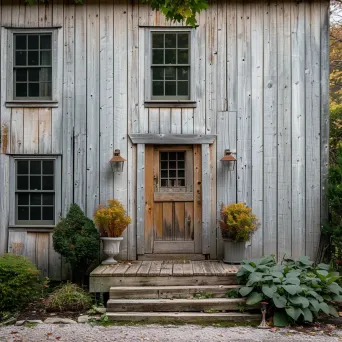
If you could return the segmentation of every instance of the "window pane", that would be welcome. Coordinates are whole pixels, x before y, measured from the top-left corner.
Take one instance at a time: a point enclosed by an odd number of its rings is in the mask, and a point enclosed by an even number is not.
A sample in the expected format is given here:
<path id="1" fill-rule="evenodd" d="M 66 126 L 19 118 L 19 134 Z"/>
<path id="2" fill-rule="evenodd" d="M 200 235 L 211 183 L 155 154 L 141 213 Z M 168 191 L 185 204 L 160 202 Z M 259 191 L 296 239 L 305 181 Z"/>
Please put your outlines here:
<path id="1" fill-rule="evenodd" d="M 188 82 L 186 81 L 179 81 L 178 84 L 178 95 L 184 96 L 188 96 Z"/>
<path id="2" fill-rule="evenodd" d="M 165 70 L 165 79 L 168 80 L 176 80 L 176 68 L 174 67 L 166 67 Z"/>
<path id="3" fill-rule="evenodd" d="M 28 35 L 28 49 L 31 50 L 38 49 L 39 45 L 38 46 L 39 36 L 37 35 Z"/>
<path id="4" fill-rule="evenodd" d="M 16 49 L 18 50 L 22 50 L 26 49 L 26 35 L 16 35 Z"/>
<path id="5" fill-rule="evenodd" d="M 52 71 L 52 69 L 50 68 L 40 68 L 39 77 L 39 81 L 43 82 L 47 82 L 51 81 Z"/>
<path id="6" fill-rule="evenodd" d="M 161 185 L 162 187 L 166 187 L 168 183 L 168 180 L 166 179 L 162 179 L 161 181 Z"/>
<path id="7" fill-rule="evenodd" d="M 164 34 L 162 33 L 153 33 L 152 36 L 152 47 L 155 48 L 163 48 L 164 46 Z"/>
<path id="8" fill-rule="evenodd" d="M 176 161 L 170 161 L 169 164 L 169 168 L 172 169 L 176 169 Z"/>
<path id="9" fill-rule="evenodd" d="M 16 96 L 19 97 L 26 97 L 27 95 L 27 83 L 17 83 L 16 86 Z"/>
<path id="10" fill-rule="evenodd" d="M 54 173 L 54 161 L 50 161 L 51 160 L 47 161 L 43 161 L 43 174 L 48 174 L 53 175 Z"/>
<path id="11" fill-rule="evenodd" d="M 185 175 L 184 170 L 179 170 L 178 173 L 178 177 L 182 177 L 181 178 L 185 177 Z"/>
<path id="12" fill-rule="evenodd" d="M 176 81 L 168 81 L 166 82 L 165 83 L 165 95 L 169 95 L 173 96 L 176 95 Z"/>
<path id="13" fill-rule="evenodd" d="M 160 81 L 153 81 L 153 91 L 152 91 L 154 96 L 163 96 L 164 94 L 164 82 Z"/>
<path id="14" fill-rule="evenodd" d="M 176 160 L 176 152 L 170 152 L 169 155 L 169 160 Z"/>
<path id="15" fill-rule="evenodd" d="M 40 38 L 40 49 L 51 49 L 51 35 L 41 35 Z"/>
<path id="16" fill-rule="evenodd" d="M 52 92 L 51 90 L 51 86 L 52 86 L 51 82 L 47 82 L 43 83 L 40 83 L 40 96 L 43 97 L 50 97 Z"/>
<path id="17" fill-rule="evenodd" d="M 165 48 L 176 48 L 176 34 L 165 34 Z"/>
<path id="18" fill-rule="evenodd" d="M 187 67 L 179 67 L 178 70 L 178 80 L 188 80 L 189 76 L 189 68 Z"/>
<path id="19" fill-rule="evenodd" d="M 176 49 L 168 49 L 170 50 L 165 50 L 165 64 L 175 64 L 176 62 Z"/>
<path id="20" fill-rule="evenodd" d="M 30 69 L 28 70 L 29 74 L 29 81 L 34 82 L 39 82 L 39 69 L 37 68 L 33 68 L 35 69 Z"/>
<path id="21" fill-rule="evenodd" d="M 28 176 L 18 176 L 17 179 L 17 189 L 20 190 L 28 190 Z"/>
<path id="22" fill-rule="evenodd" d="M 168 169 L 168 162 L 166 161 L 167 162 L 164 161 L 162 162 L 161 163 L 161 169 Z"/>
<path id="23" fill-rule="evenodd" d="M 152 51 L 152 64 L 164 64 L 164 50 L 156 49 Z"/>
<path id="24" fill-rule="evenodd" d="M 18 220 L 29 220 L 29 208 L 27 207 L 18 207 Z"/>
<path id="25" fill-rule="evenodd" d="M 39 83 L 29 83 L 29 96 L 32 97 L 39 97 Z"/>
<path id="26" fill-rule="evenodd" d="M 185 153 L 183 152 L 178 152 L 177 155 L 177 160 L 184 160 L 185 158 Z"/>
<path id="27" fill-rule="evenodd" d="M 178 50 L 178 64 L 188 64 L 188 50 Z"/>
<path id="28" fill-rule="evenodd" d="M 168 170 L 162 170 L 161 173 L 161 177 L 163 178 L 167 178 L 168 176 Z"/>
<path id="29" fill-rule="evenodd" d="M 41 52 L 40 53 L 40 65 L 51 65 L 51 51 L 43 51 Z"/>
<path id="30" fill-rule="evenodd" d="M 28 54 L 28 65 L 39 65 L 39 59 L 38 61 L 39 55 L 38 51 L 29 51 Z"/>
<path id="31" fill-rule="evenodd" d="M 168 152 L 161 152 L 160 157 L 161 155 L 161 160 L 168 160 Z"/>
<path id="32" fill-rule="evenodd" d="M 28 163 L 30 162 L 26 161 L 17 161 L 17 173 L 20 174 L 26 174 L 30 173 L 28 171 Z"/>
<path id="33" fill-rule="evenodd" d="M 158 67 L 154 67 L 152 68 L 153 80 L 163 80 L 164 78 L 164 68 Z"/>
<path id="34" fill-rule="evenodd" d="M 31 193 L 30 196 L 30 205 L 41 205 L 41 194 L 39 194 Z"/>
<path id="35" fill-rule="evenodd" d="M 43 176 L 43 190 L 53 190 L 54 188 L 54 177 L 52 176 Z"/>
<path id="36" fill-rule="evenodd" d="M 41 220 L 41 207 L 30 207 L 30 220 Z"/>
<path id="37" fill-rule="evenodd" d="M 30 174 L 41 174 L 41 161 L 30 161 Z"/>
<path id="38" fill-rule="evenodd" d="M 176 171 L 174 170 L 170 170 L 169 173 L 169 177 L 172 178 L 176 178 Z"/>
<path id="39" fill-rule="evenodd" d="M 54 195 L 52 194 L 43 194 L 43 205 L 53 205 L 54 203 Z"/>
<path id="40" fill-rule="evenodd" d="M 26 51 L 16 51 L 16 63 L 14 63 L 18 66 L 26 65 Z"/>
<path id="41" fill-rule="evenodd" d="M 30 179 L 30 189 L 33 190 L 41 190 L 41 177 L 39 176 L 31 176 Z"/>
<path id="42" fill-rule="evenodd" d="M 28 70 L 20 68 L 22 69 L 17 69 L 16 72 L 16 81 L 22 82 L 26 82 L 27 80 L 27 71 Z"/>
<path id="43" fill-rule="evenodd" d="M 184 169 L 185 166 L 184 161 L 178 161 L 178 169 Z"/>
<path id="44" fill-rule="evenodd" d="M 185 33 L 184 34 L 182 33 L 183 34 L 178 34 L 178 48 L 188 48 L 188 42 L 189 34 Z"/>
<path id="45" fill-rule="evenodd" d="M 29 194 L 25 193 L 19 193 L 18 196 L 18 205 L 29 205 Z"/>
<path id="46" fill-rule="evenodd" d="M 52 207 L 43 207 L 43 220 L 54 220 L 54 208 Z"/>

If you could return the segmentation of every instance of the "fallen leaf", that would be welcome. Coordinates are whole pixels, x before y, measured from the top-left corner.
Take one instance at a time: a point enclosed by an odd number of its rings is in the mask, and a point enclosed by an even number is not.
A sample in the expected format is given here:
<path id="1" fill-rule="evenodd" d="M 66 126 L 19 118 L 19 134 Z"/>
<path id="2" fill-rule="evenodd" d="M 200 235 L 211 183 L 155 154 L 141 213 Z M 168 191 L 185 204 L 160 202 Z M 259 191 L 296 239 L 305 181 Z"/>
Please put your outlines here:
<path id="1" fill-rule="evenodd" d="M 17 331 L 11 331 L 10 334 L 17 334 L 19 332 Z"/>
<path id="2" fill-rule="evenodd" d="M 47 335 L 47 336 L 51 336 L 53 333 L 52 332 L 48 332 Z"/>
<path id="3" fill-rule="evenodd" d="M 61 336 L 56 336 L 56 340 L 60 340 Z"/>

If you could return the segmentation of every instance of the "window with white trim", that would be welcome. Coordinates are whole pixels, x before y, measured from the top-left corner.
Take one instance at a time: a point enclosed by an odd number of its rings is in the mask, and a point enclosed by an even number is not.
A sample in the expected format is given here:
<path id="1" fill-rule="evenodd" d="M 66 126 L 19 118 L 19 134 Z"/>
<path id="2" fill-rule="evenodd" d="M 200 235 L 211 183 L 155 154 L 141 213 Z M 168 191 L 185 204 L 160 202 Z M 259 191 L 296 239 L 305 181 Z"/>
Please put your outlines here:
<path id="1" fill-rule="evenodd" d="M 55 225 L 55 209 L 56 203 L 55 199 L 56 193 L 56 175 L 55 168 L 56 159 L 15 159 L 15 225 Z"/>
<path id="2" fill-rule="evenodd" d="M 190 74 L 191 70 L 190 55 L 190 31 L 151 31 L 151 56 L 150 61 L 151 65 L 151 100 L 190 100 Z"/>

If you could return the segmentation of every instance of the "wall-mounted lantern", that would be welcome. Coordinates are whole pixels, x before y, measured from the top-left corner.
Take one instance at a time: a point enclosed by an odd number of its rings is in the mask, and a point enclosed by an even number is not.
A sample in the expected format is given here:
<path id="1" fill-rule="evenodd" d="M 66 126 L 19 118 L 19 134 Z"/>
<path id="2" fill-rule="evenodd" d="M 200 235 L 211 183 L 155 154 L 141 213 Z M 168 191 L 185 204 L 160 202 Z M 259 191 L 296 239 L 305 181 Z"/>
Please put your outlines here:
<path id="1" fill-rule="evenodd" d="M 226 164 L 229 171 L 233 171 L 234 170 L 237 159 L 232 155 L 234 153 L 227 149 L 224 151 L 224 155 L 221 159 L 222 163 L 223 161 L 225 165 Z"/>
<path id="2" fill-rule="evenodd" d="M 123 171 L 124 163 L 127 160 L 120 156 L 120 151 L 121 150 L 117 149 L 114 151 L 114 155 L 113 157 L 110 161 L 111 166 L 112 170 L 114 173 L 118 173 Z"/>

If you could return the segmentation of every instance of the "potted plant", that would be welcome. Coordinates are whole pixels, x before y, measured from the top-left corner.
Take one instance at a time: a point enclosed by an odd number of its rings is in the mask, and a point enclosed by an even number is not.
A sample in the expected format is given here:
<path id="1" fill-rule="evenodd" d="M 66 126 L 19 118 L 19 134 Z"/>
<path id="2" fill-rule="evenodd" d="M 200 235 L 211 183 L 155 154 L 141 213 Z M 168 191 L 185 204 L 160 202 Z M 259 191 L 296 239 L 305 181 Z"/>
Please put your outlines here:
<path id="1" fill-rule="evenodd" d="M 104 264 L 116 264 L 117 262 L 114 258 L 115 255 L 119 254 L 120 243 L 123 239 L 122 234 L 126 228 L 131 222 L 131 218 L 128 216 L 126 216 L 126 212 L 121 202 L 117 200 L 109 200 L 107 206 L 99 205 L 96 210 L 94 214 L 94 220 L 98 227 L 100 232 L 102 243 L 103 241 L 103 249 L 104 253 L 109 257 L 101 263 Z"/>
<path id="2" fill-rule="evenodd" d="M 252 210 L 243 203 L 233 203 L 235 204 L 226 205 L 222 204 L 220 212 L 220 218 L 219 223 L 224 243 L 224 263 L 240 263 L 245 257 L 245 245 L 246 243 L 257 228 L 257 224 L 258 220 L 254 214 L 252 214 Z"/>

